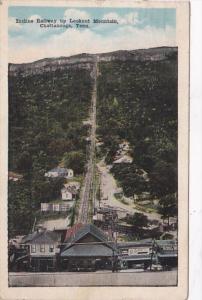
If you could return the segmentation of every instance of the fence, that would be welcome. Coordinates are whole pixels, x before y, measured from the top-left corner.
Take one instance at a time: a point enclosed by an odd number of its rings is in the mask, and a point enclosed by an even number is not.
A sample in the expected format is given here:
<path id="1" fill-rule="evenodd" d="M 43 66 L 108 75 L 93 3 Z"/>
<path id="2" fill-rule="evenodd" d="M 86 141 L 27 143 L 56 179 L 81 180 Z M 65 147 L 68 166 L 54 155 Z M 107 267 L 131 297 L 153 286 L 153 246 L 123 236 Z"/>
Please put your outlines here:
<path id="1" fill-rule="evenodd" d="M 70 209 L 70 205 L 67 203 L 41 203 L 41 212 L 61 212 L 68 211 Z"/>

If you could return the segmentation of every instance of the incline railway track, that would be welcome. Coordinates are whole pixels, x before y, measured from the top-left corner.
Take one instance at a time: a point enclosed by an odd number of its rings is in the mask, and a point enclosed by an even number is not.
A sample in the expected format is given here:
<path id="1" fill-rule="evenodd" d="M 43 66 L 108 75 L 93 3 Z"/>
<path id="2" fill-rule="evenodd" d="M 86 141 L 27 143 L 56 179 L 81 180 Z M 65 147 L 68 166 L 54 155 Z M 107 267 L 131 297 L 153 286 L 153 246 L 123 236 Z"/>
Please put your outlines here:
<path id="1" fill-rule="evenodd" d="M 96 111 L 97 89 L 97 78 L 98 70 L 97 63 L 97 59 L 96 57 L 92 73 L 93 79 L 92 103 L 91 124 L 92 124 L 91 128 L 90 143 L 89 160 L 88 161 L 87 170 L 85 178 L 83 191 L 82 193 L 79 211 L 78 222 L 81 223 L 88 223 L 89 207 L 89 202 L 91 190 L 93 187 L 93 181 L 95 169 L 95 163 L 94 165 L 95 155 L 95 149 L 96 127 Z"/>

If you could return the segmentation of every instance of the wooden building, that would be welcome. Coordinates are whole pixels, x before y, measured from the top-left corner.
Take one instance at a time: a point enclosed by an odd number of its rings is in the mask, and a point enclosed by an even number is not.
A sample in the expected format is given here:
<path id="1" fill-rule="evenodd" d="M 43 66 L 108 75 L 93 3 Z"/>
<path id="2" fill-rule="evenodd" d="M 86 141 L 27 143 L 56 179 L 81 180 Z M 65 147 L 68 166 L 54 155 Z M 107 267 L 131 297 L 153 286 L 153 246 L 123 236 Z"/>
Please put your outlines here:
<path id="1" fill-rule="evenodd" d="M 150 266 L 152 265 L 153 251 L 153 243 L 152 239 L 146 239 L 148 240 L 143 240 L 131 242 L 121 242 L 117 243 L 117 247 L 119 252 L 119 258 L 123 265 L 127 268 L 136 268 L 137 265 L 142 265 L 144 269 L 146 269 Z"/>
<path id="2" fill-rule="evenodd" d="M 101 269 L 111 269 L 113 261 L 117 254 L 115 243 L 106 236 L 103 231 L 102 231 L 93 224 L 84 224 L 86 225 L 79 226 L 77 230 L 71 235 L 66 239 L 64 247 L 61 249 L 60 258 L 60 266 L 62 270 L 73 271 L 83 271 Z"/>
<path id="3" fill-rule="evenodd" d="M 177 241 L 175 240 L 156 240 L 155 243 L 155 248 L 158 262 L 165 268 L 177 267 L 178 263 L 178 250 Z"/>
<path id="4" fill-rule="evenodd" d="M 26 246 L 27 244 L 28 248 L 29 266 L 30 270 L 37 272 L 42 271 L 54 271 L 56 268 L 56 256 L 59 251 L 59 250 L 58 246 L 61 241 L 61 234 L 54 231 L 42 230 L 40 230 L 33 233 L 29 234 L 22 239 L 22 244 Z"/>

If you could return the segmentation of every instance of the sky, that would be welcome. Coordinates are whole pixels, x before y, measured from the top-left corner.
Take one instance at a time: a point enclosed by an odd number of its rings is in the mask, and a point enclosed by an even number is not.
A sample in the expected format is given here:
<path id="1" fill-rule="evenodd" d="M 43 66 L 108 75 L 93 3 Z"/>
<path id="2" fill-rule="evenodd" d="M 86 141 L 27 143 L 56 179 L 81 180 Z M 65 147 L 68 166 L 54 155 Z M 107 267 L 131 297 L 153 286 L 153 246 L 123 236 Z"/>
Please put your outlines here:
<path id="1" fill-rule="evenodd" d="M 61 7 L 29 7 L 11 6 L 8 11 L 9 15 L 9 62 L 14 63 L 22 63 L 35 61 L 47 57 L 53 57 L 68 56 L 83 53 L 100 53 L 121 50 L 131 50 L 145 48 L 164 46 L 176 46 L 176 13 L 175 9 L 166 9 L 160 8 L 156 9 L 144 8 L 112 8 Z M 37 23 L 37 19 L 55 19 L 57 24 L 61 25 L 60 19 L 65 20 L 68 26 L 70 17 L 72 19 L 78 19 L 91 20 L 87 28 L 77 28 L 75 23 L 71 23 L 72 28 L 41 28 L 39 23 Z M 112 23 L 108 24 L 94 24 L 92 19 L 98 19 L 102 20 L 111 19 L 117 20 L 117 24 Z M 32 24 L 24 23 L 16 23 L 16 19 L 34 20 Z"/>

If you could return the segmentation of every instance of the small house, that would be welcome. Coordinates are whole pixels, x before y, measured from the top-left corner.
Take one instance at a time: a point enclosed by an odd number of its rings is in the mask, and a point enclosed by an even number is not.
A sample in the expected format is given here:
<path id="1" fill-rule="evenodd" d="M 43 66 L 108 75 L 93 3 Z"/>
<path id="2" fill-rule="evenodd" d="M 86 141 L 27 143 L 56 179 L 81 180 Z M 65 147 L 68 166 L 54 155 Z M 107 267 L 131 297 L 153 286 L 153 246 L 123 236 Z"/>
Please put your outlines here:
<path id="1" fill-rule="evenodd" d="M 131 156 L 127 155 L 124 155 L 114 161 L 113 164 L 118 164 L 127 163 L 131 164 L 133 162 L 133 158 Z"/>
<path id="2" fill-rule="evenodd" d="M 134 194 L 133 197 L 135 201 L 142 201 L 151 200 L 151 194 L 148 192 L 143 192 L 140 194 Z"/>
<path id="3" fill-rule="evenodd" d="M 71 178 L 73 178 L 74 174 L 73 170 L 71 169 L 69 169 L 61 167 L 57 167 L 45 173 L 45 177 L 56 178 L 58 177 L 70 179 Z"/>
<path id="4" fill-rule="evenodd" d="M 61 189 L 61 194 L 62 200 L 68 200 L 66 201 L 76 200 L 76 195 L 77 197 L 78 191 L 72 186 L 73 187 L 69 186 L 67 187 L 63 186 L 65 187 Z"/>

